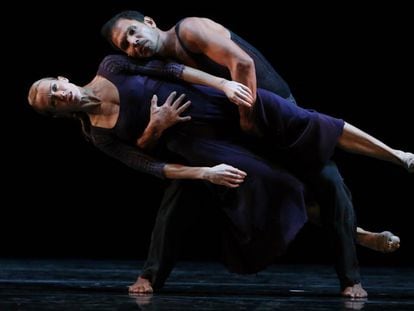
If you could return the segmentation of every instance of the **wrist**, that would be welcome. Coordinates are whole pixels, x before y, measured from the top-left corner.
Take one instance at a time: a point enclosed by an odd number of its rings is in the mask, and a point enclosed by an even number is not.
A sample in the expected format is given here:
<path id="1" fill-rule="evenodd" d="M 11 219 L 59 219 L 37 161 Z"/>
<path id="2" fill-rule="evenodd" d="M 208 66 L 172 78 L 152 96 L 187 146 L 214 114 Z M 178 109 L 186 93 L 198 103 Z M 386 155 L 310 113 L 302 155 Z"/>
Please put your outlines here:
<path id="1" fill-rule="evenodd" d="M 219 78 L 218 83 L 218 84 L 217 88 L 222 91 L 225 91 L 225 86 L 228 81 L 227 79 L 223 78 Z"/>
<path id="2" fill-rule="evenodd" d="M 209 167 L 202 167 L 198 169 L 200 170 L 199 177 L 200 175 L 199 179 L 209 181 L 210 177 L 210 174 Z"/>
<path id="3" fill-rule="evenodd" d="M 147 127 L 148 132 L 153 136 L 159 137 L 162 133 L 164 130 L 164 126 L 163 128 L 162 122 L 156 121 L 150 121 Z"/>

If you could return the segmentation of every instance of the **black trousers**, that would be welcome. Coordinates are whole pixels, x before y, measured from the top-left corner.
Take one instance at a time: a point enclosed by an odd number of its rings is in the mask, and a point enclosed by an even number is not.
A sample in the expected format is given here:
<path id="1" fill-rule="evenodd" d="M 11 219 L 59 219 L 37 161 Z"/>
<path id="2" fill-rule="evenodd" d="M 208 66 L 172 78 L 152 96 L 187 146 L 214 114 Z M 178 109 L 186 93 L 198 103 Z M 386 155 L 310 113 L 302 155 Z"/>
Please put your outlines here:
<path id="1" fill-rule="evenodd" d="M 172 270 L 180 253 L 181 243 L 185 238 L 189 226 L 196 218 L 200 208 L 208 209 L 214 204 L 212 200 L 213 197 L 203 182 L 183 180 L 174 180 L 166 191 L 159 209 L 153 231 L 147 260 L 144 266 L 141 277 L 149 279 L 154 289 L 158 289 L 162 287 Z M 318 175 L 304 181 L 320 207 L 321 224 L 325 229 L 333 245 L 335 258 L 335 268 L 342 288 L 353 285 L 360 282 L 360 276 L 355 244 L 356 226 L 355 216 L 350 192 L 344 183 L 335 163 L 330 161 Z"/>
<path id="2" fill-rule="evenodd" d="M 159 208 L 151 237 L 151 241 L 147 259 L 145 263 L 141 277 L 149 279 L 154 289 L 158 289 L 162 287 L 175 265 L 181 250 L 183 242 L 190 233 L 190 229 L 197 218 L 198 220 L 201 209 L 211 209 L 214 201 L 210 195 L 210 190 L 203 181 L 184 180 L 172 180 L 166 190 Z"/>
<path id="3" fill-rule="evenodd" d="M 351 193 L 345 184 L 335 163 L 331 160 L 323 168 L 319 174 L 305 180 L 305 183 L 309 191 L 320 207 L 320 222 L 328 237 L 334 249 L 335 267 L 340 283 L 342 289 L 355 284 L 360 283 L 360 273 L 356 250 L 356 219 L 353 206 Z"/>

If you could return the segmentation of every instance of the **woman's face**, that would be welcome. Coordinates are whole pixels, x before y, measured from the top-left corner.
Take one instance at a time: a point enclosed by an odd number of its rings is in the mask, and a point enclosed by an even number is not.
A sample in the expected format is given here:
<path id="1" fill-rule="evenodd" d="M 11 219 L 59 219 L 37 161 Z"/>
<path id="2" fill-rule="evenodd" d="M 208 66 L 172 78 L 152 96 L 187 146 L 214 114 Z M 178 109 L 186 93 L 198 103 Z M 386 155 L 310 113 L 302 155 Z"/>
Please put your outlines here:
<path id="1" fill-rule="evenodd" d="M 82 96 L 79 87 L 71 83 L 70 83 L 68 79 L 61 77 L 56 78 L 58 79 L 48 79 L 40 80 L 40 83 L 38 85 L 36 94 L 32 101 L 32 105 L 37 109 L 42 111 L 46 110 L 58 112 L 63 112 L 78 111 L 80 107 L 81 99 Z"/>

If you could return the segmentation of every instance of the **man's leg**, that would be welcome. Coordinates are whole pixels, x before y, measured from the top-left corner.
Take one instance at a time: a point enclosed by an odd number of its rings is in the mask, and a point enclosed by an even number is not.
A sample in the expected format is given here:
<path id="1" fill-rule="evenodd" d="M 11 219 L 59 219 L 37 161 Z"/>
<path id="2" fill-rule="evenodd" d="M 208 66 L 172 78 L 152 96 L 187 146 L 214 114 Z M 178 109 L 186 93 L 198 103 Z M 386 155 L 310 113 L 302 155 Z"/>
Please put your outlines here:
<path id="1" fill-rule="evenodd" d="M 355 245 L 356 223 L 352 202 L 351 194 L 344 182 L 334 162 L 329 162 L 323 169 L 319 175 L 313 177 L 307 182 L 310 188 L 321 208 L 321 221 L 333 243 L 335 254 L 335 267 L 341 286 L 342 294 L 349 297 L 365 297 L 366 293 L 360 284 L 361 280 Z"/>
<path id="2" fill-rule="evenodd" d="M 148 257 L 145 263 L 141 274 L 133 285 L 129 288 L 130 292 L 139 293 L 147 293 L 151 292 L 162 287 L 170 274 L 177 260 L 181 246 L 181 242 L 185 237 L 186 230 L 194 221 L 197 217 L 202 200 L 201 196 L 206 197 L 205 193 L 209 190 L 202 182 L 186 180 L 174 180 L 167 188 L 163 197 L 160 208 L 158 212 L 152 234 Z"/>

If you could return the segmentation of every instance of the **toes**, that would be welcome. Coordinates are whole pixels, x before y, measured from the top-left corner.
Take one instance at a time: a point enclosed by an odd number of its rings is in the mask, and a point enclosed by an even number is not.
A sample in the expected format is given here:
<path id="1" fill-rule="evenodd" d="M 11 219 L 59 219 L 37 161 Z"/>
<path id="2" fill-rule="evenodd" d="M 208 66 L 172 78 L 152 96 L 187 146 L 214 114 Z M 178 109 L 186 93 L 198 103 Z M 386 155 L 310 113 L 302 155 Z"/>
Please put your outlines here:
<path id="1" fill-rule="evenodd" d="M 398 242 L 394 241 L 390 241 L 388 244 L 388 248 L 389 252 L 391 252 L 397 250 L 400 246 L 399 239 Z"/>
<path id="2" fill-rule="evenodd" d="M 400 247 L 400 238 L 397 236 L 388 231 L 385 231 L 381 233 L 380 234 L 383 239 L 382 238 L 382 243 L 383 247 L 380 247 L 382 252 L 386 253 L 395 251 L 396 250 Z"/>
<path id="3" fill-rule="evenodd" d="M 410 153 L 408 153 L 407 162 L 407 164 L 408 168 L 407 168 L 409 172 L 414 172 L 414 154 Z"/>
<path id="4" fill-rule="evenodd" d="M 129 290 L 130 293 L 143 294 L 148 294 L 153 293 L 153 289 L 151 287 L 143 286 L 137 286 L 139 287 L 131 288 Z"/>
<path id="5" fill-rule="evenodd" d="M 406 152 L 405 151 L 403 160 L 407 170 L 411 173 L 413 173 L 414 171 L 414 154 L 409 152 Z"/>
<path id="6" fill-rule="evenodd" d="M 398 236 L 394 235 L 392 235 L 391 239 L 390 237 L 390 242 L 393 243 L 398 243 L 399 245 L 400 241 L 400 238 Z"/>
<path id="7" fill-rule="evenodd" d="M 399 158 L 403 165 L 407 170 L 408 172 L 413 173 L 414 173 L 414 154 L 409 152 L 406 152 L 399 150 L 396 151 L 396 156 Z"/>

